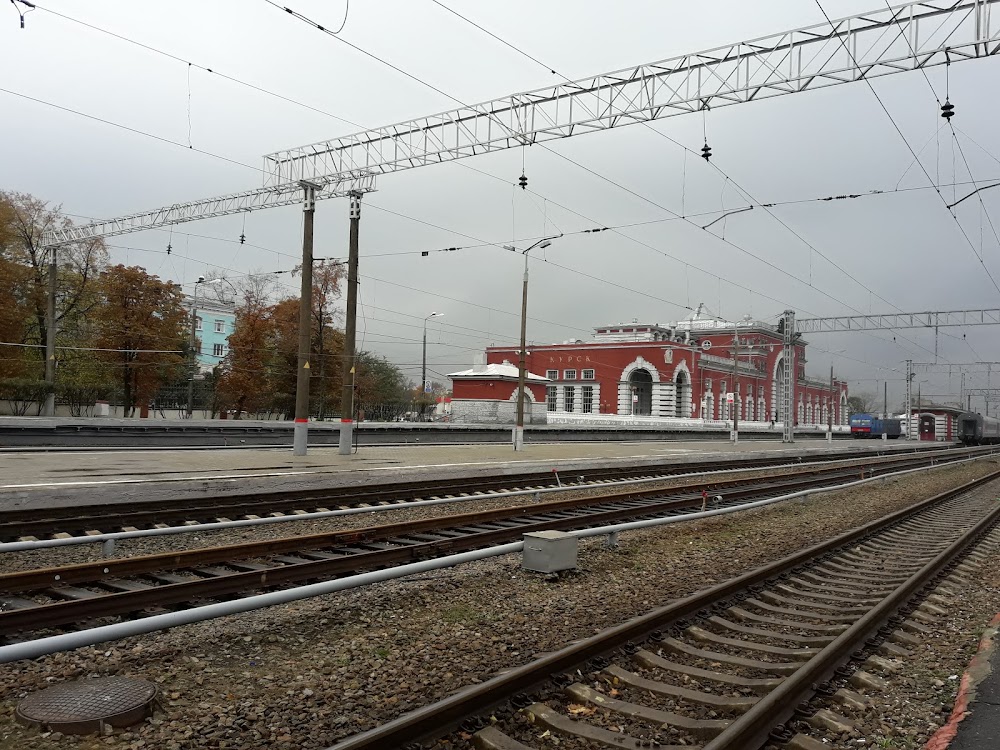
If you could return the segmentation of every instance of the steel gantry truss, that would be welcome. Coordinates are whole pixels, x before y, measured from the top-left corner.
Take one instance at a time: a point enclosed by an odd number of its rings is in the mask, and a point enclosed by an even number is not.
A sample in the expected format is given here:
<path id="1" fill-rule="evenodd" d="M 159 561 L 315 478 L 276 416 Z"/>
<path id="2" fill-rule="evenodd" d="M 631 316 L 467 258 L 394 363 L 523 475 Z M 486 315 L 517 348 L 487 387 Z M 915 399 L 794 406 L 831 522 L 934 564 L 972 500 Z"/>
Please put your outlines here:
<path id="1" fill-rule="evenodd" d="M 900 313 L 797 319 L 797 331 L 805 334 L 810 333 L 922 328 L 952 327 L 980 325 L 1000 325 L 1000 309 L 975 309 L 952 311 L 932 311 L 908 313 Z"/>
<path id="2" fill-rule="evenodd" d="M 360 196 L 373 189 L 377 175 L 694 112 L 993 55 L 1000 52 L 1000 24 L 992 21 L 991 10 L 1000 0 L 922 0 L 825 23 L 520 94 L 296 148 L 275 152 L 264 157 L 263 188 L 216 198 L 185 203 L 52 232 L 42 242 L 53 249 L 45 378 L 52 384 L 55 376 L 55 248 L 69 242 L 146 230 L 177 223 L 302 202 L 307 213 L 318 199 L 343 196 L 352 197 L 352 242 L 356 244 Z M 792 367 L 781 400 L 789 416 L 793 399 L 795 371 Z M 860 328 L 808 328 L 834 319 L 799 320 L 799 330 L 856 330 Z M 785 332 L 784 351 L 793 353 L 794 314 Z M 303 265 L 311 264 L 311 233 L 303 246 Z M 341 405 L 349 423 L 353 410 L 352 395 L 347 393 L 348 403 Z M 785 440 L 793 439 L 792 418 L 785 418 Z M 356 261 L 348 272 L 356 284 Z M 308 306 L 308 290 L 304 289 L 301 304 Z M 50 397 L 45 413 L 55 407 Z M 348 304 L 347 319 L 355 313 Z M 1000 323 L 1000 310 L 992 312 Z M 968 320 L 953 325 L 976 324 Z"/>
<path id="3" fill-rule="evenodd" d="M 904 72 L 951 62 L 994 55 L 1000 51 L 1000 24 L 991 20 L 991 7 L 1000 0 L 922 0 L 825 23 L 527 92 L 295 148 L 278 151 L 265 157 L 265 174 L 277 184 L 322 178 L 362 169 L 381 174 L 683 114 Z"/>
<path id="4" fill-rule="evenodd" d="M 303 203 L 303 191 L 308 185 L 298 183 L 280 185 L 206 199 L 186 202 L 79 226 L 69 226 L 52 230 L 44 236 L 43 244 L 52 247 L 95 237 L 106 237 L 142 231 L 163 226 L 257 210 Z M 315 200 L 349 196 L 372 191 L 375 187 L 375 175 L 364 172 L 356 172 L 337 176 L 329 180 L 317 181 L 314 187 Z"/>

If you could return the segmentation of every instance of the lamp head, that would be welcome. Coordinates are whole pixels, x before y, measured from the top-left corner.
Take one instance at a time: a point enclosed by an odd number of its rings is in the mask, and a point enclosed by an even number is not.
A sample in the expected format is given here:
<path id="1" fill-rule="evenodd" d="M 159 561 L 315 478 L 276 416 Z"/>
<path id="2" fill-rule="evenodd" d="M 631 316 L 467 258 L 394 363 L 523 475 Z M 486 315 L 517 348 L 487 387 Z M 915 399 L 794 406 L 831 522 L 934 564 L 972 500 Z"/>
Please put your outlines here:
<path id="1" fill-rule="evenodd" d="M 512 252 L 517 252 L 517 248 L 511 245 L 503 245 L 503 248 Z"/>
<path id="2" fill-rule="evenodd" d="M 202 275 L 201 274 L 198 278 L 196 283 L 202 283 L 205 281 L 205 277 Z"/>
<path id="3" fill-rule="evenodd" d="M 540 249 L 544 249 L 552 245 L 551 241 L 546 241 L 539 245 Z"/>

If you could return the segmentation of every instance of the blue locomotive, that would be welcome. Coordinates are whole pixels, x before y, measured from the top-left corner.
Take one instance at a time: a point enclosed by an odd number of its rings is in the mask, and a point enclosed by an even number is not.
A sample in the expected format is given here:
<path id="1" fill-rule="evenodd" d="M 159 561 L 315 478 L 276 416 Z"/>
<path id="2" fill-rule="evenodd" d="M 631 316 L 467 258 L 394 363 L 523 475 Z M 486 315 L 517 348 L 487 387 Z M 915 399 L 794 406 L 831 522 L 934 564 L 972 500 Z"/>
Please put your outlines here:
<path id="1" fill-rule="evenodd" d="M 882 419 L 866 413 L 850 415 L 849 423 L 852 436 L 856 439 L 881 438 L 884 433 L 890 439 L 898 439 L 902 433 L 901 420 L 897 419 Z"/>

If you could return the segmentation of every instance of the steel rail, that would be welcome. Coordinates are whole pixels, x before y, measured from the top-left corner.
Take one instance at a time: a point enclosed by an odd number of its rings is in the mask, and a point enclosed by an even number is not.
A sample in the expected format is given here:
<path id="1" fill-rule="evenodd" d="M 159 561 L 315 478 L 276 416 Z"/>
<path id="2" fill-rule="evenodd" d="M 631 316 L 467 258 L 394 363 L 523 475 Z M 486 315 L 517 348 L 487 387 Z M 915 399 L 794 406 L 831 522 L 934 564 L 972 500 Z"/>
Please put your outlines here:
<path id="1" fill-rule="evenodd" d="M 653 517 L 701 503 L 700 494 L 688 498 L 659 500 L 656 496 L 647 503 L 629 496 L 616 505 L 603 498 L 581 498 L 536 506 L 511 508 L 302 537 L 296 537 L 81 564 L 0 575 L 0 592 L 8 594 L 47 590 L 75 583 L 97 586 L 119 585 L 112 593 L 72 596 L 66 601 L 0 610 L 0 633 L 15 633 L 119 614 L 296 583 L 408 563 L 505 542 L 532 531 L 600 528 L 619 520 Z M 787 481 L 767 482 L 770 477 L 733 481 L 726 502 L 734 502 L 763 495 L 771 497 L 821 488 L 840 477 L 854 477 L 854 470 L 837 470 L 780 478 Z M 226 564 L 240 571 L 156 585 L 122 586 L 121 578 L 173 570 L 189 570 L 214 563 Z M 238 559 L 256 558 L 284 552 L 304 552 L 303 562 L 268 566 L 233 563 Z M 436 530 L 447 538 L 407 544 L 400 537 Z M 316 553 L 311 558 L 307 550 L 335 549 L 334 544 L 359 545 L 349 554 Z M 572 513 L 589 502 L 593 507 L 590 512 Z M 490 521 L 506 521 L 500 528 L 489 528 Z"/>
<path id="2" fill-rule="evenodd" d="M 680 464 L 651 464 L 563 470 L 563 475 L 572 478 L 568 483 L 553 474 L 553 470 L 489 476 L 388 483 L 375 485 L 315 489 L 292 492 L 266 492 L 141 502 L 126 509 L 108 503 L 38 509 L 30 508 L 0 511 L 0 540 L 52 534 L 59 532 L 86 533 L 113 519 L 117 527 L 138 526 L 224 517 L 228 512 L 239 511 L 240 515 L 259 513 L 293 512 L 311 504 L 337 505 L 392 504 L 424 497 L 465 494 L 480 499 L 492 491 L 504 491 L 514 487 L 530 487 L 535 490 L 570 485 L 579 488 L 576 478 L 583 477 L 591 483 L 654 475 L 668 477 L 683 473 L 715 473 L 721 469 L 733 471 L 795 465 L 787 456 L 773 457 L 766 456 L 730 461 L 703 461 Z M 936 453 L 944 456 L 957 448 L 936 448 L 930 449 L 894 450 L 884 455 L 867 453 L 857 456 L 835 451 L 809 456 L 809 464 L 848 460 Z"/>
<path id="3" fill-rule="evenodd" d="M 195 607 L 37 639 L 0 647 L 0 664 L 39 656 L 226 616 L 381 582 L 408 577 L 415 574 L 452 567 L 468 562 L 517 552 L 523 549 L 523 541 L 502 545 L 323 582 L 294 587 L 213 604 L 201 605 Z M 658 519 L 656 523 L 662 525 L 733 513 L 811 493 L 849 488 L 881 480 L 877 477 L 859 480 L 823 490 L 809 490 L 789 496 L 782 496 L 724 509 Z M 597 530 L 570 532 L 581 539 Z M 929 465 L 920 469 L 910 469 L 891 476 L 936 468 Z M 622 524 L 617 530 L 629 528 L 632 524 Z"/>
<path id="4" fill-rule="evenodd" d="M 625 645 L 642 640 L 676 622 L 825 555 L 841 547 L 850 545 L 930 507 L 1000 478 L 998 470 L 854 529 L 719 584 L 695 593 L 546 655 L 530 663 L 511 669 L 484 682 L 460 691 L 442 700 L 411 712 L 385 724 L 339 742 L 329 750 L 397 750 L 410 744 L 438 737 L 456 728 L 469 716 L 488 715 L 495 708 L 518 694 L 530 691 L 548 680 L 551 675 L 573 670 L 592 659 L 605 656 Z M 798 705 L 797 701 L 790 704 L 791 711 Z M 999 508 L 990 515 L 995 520 Z"/>
<path id="5" fill-rule="evenodd" d="M 607 490 L 626 485 L 636 486 L 698 476 L 715 478 L 728 474 L 759 470 L 750 466 L 699 472 L 672 473 L 631 479 L 621 479 L 592 482 L 568 482 L 563 485 L 526 489 L 492 491 L 472 494 L 451 495 L 431 499 L 358 505 L 339 509 L 309 512 L 297 509 L 290 513 L 272 510 L 268 516 L 210 522 L 196 522 L 192 519 L 186 519 L 183 525 L 169 526 L 161 523 L 152 528 L 114 532 L 96 533 L 94 528 L 83 535 L 66 537 L 64 526 L 59 536 L 47 539 L 29 539 L 13 542 L 0 542 L 0 553 L 43 549 L 47 548 L 112 542 L 111 551 L 117 541 L 153 536 L 164 536 L 323 519 L 349 515 L 374 514 L 383 512 L 474 501 L 500 499 L 532 495 L 539 499 L 542 495 L 587 490 Z M 824 466 L 856 463 L 854 459 L 846 458 L 841 461 L 831 460 L 779 464 L 770 468 L 797 470 Z M 971 449 L 976 455 L 992 453 L 993 448 Z M 947 458 L 953 453 L 942 450 L 934 455 Z M 885 457 L 871 458 L 873 462 L 884 458 L 895 459 L 895 454 Z M 970 449 L 957 449 L 963 452 L 953 455 L 967 455 Z M 110 557 L 110 550 L 104 553 Z"/>
<path id="6" fill-rule="evenodd" d="M 793 673 L 714 739 L 705 745 L 702 750 L 757 750 L 767 739 L 772 730 L 789 719 L 799 705 L 816 695 L 816 686 L 830 679 L 837 668 L 850 661 L 853 653 L 864 645 L 903 606 L 1000 519 L 1000 506 L 996 506 L 975 525 L 925 565 L 816 655 Z"/>
<path id="7" fill-rule="evenodd" d="M 524 506 L 506 506 L 502 508 L 312 534 L 123 558 L 0 574 L 0 591 L 14 592 L 50 586 L 54 583 L 78 583 L 108 576 L 129 575 L 168 568 L 180 568 L 339 545 L 363 544 L 391 538 L 446 529 L 474 526 L 526 516 L 535 516 L 648 499 L 659 500 L 667 494 L 680 497 L 622 510 L 597 511 L 588 517 L 614 519 L 623 515 L 647 515 L 668 511 L 701 501 L 700 492 L 723 493 L 728 501 L 771 490 L 784 491 L 815 486 L 831 477 L 854 476 L 857 466 L 838 466 L 831 468 L 817 468 L 786 474 L 773 474 L 711 482 L 693 481 L 670 487 L 628 491 L 546 502 Z M 865 462 L 864 470 L 941 460 L 941 456 L 935 455 L 931 458 L 919 456 L 888 457 L 877 464 Z M 566 523 L 552 520 L 553 528 Z"/>
<path id="8" fill-rule="evenodd" d="M 350 574 L 387 566 L 395 566 L 484 547 L 520 538 L 526 533 L 550 530 L 569 530 L 594 525 L 603 527 L 616 521 L 653 516 L 700 504 L 700 495 L 680 500 L 674 499 L 639 506 L 628 501 L 605 511 L 608 502 L 599 502 L 591 513 L 554 516 L 562 511 L 575 510 L 572 500 L 548 504 L 558 509 L 530 507 L 528 521 L 492 530 L 476 531 L 489 522 L 525 516 L 525 508 L 507 508 L 480 514 L 448 517 L 316 536 L 338 540 L 334 543 L 363 545 L 426 531 L 460 531 L 461 535 L 451 538 L 342 555 L 333 559 L 319 559 L 142 588 L 21 608 L 0 610 L 0 633 L 14 633 L 208 598 L 231 595 L 250 590 Z M 98 562 L 0 575 L 0 592 L 10 594 L 45 590 L 74 583 L 100 586 L 102 582 L 172 570 L 187 570 L 215 563 L 233 565 L 233 561 L 284 552 L 298 552 L 332 546 L 302 536 L 285 539 Z M 731 500 L 776 494 L 819 485 L 850 474 L 840 472 L 820 477 L 806 477 L 778 485 L 757 483 L 729 493 Z"/>

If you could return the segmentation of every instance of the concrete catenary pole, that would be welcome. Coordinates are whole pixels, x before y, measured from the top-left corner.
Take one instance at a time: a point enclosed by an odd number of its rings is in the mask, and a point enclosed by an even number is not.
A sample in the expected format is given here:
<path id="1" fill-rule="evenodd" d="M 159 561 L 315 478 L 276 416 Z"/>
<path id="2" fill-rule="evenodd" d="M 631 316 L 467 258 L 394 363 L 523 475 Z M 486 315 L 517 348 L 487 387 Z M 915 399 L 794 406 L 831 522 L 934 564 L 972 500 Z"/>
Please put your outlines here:
<path id="1" fill-rule="evenodd" d="M 299 318 L 299 331 L 297 373 L 293 440 L 293 456 L 303 456 L 307 454 L 311 370 L 309 360 L 311 345 L 312 292 L 313 243 L 315 208 L 315 185 L 303 182 L 304 197 L 303 206 L 304 219 Z"/>
<path id="2" fill-rule="evenodd" d="M 56 361 L 55 348 L 57 323 L 56 314 L 56 306 L 58 271 L 57 258 L 57 248 L 52 246 L 51 251 L 48 281 L 44 377 L 48 387 L 43 407 L 43 416 L 55 417 L 55 379 Z"/>
<path id="3" fill-rule="evenodd" d="M 347 301 L 343 369 L 343 382 L 341 402 L 341 422 L 339 438 L 339 455 L 350 455 L 353 443 L 354 385 L 356 374 L 356 332 L 359 250 L 359 229 L 361 210 L 361 193 L 353 193 L 350 198 L 350 226 Z"/>

